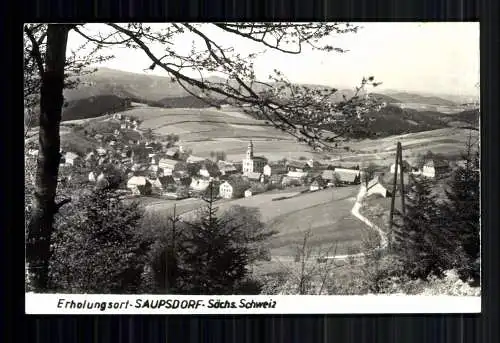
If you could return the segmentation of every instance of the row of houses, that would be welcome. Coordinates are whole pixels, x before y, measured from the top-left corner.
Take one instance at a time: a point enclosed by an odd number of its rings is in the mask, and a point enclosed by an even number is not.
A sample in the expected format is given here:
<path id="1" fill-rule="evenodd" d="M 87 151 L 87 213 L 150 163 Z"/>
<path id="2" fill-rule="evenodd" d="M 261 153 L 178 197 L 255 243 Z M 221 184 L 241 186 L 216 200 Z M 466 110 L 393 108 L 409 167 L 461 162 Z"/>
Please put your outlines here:
<path id="1" fill-rule="evenodd" d="M 435 178 L 443 176 L 450 172 L 450 166 L 448 162 L 444 160 L 440 159 L 428 159 L 423 165 L 421 169 L 416 167 L 412 167 L 407 161 L 402 161 L 404 162 L 398 166 L 398 173 L 402 168 L 403 172 L 408 172 L 414 175 L 421 175 L 425 177 L 431 178 Z M 396 164 L 392 164 L 390 167 L 390 173 L 394 174 L 396 168 Z"/>

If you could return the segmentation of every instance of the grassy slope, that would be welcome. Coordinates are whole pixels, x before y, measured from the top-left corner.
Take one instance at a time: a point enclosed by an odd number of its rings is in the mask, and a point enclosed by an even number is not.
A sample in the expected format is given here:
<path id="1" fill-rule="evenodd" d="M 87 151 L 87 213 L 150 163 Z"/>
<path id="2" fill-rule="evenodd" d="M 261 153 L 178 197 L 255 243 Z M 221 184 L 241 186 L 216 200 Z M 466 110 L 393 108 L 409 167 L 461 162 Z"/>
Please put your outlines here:
<path id="1" fill-rule="evenodd" d="M 279 234 L 270 241 L 269 245 L 273 255 L 280 255 L 293 256 L 296 246 L 300 244 L 306 231 L 310 228 L 314 231 L 310 241 L 312 246 L 317 247 L 338 243 L 337 254 L 347 253 L 348 248 L 358 245 L 365 229 L 364 225 L 350 214 L 358 190 L 358 186 L 352 186 L 309 193 L 288 199 L 273 202 L 274 198 L 287 195 L 282 192 L 273 192 L 261 194 L 252 197 L 239 199 L 218 201 L 217 206 L 221 212 L 234 205 L 259 208 L 264 222 L 268 224 L 270 228 L 278 230 Z M 149 211 L 160 211 L 164 216 L 172 215 L 173 207 L 177 202 L 177 214 L 184 213 L 184 218 L 189 218 L 197 212 L 194 211 L 205 204 L 199 199 L 188 199 L 179 201 L 140 199 L 147 206 Z M 298 193 L 293 189 L 289 189 L 290 195 Z"/>

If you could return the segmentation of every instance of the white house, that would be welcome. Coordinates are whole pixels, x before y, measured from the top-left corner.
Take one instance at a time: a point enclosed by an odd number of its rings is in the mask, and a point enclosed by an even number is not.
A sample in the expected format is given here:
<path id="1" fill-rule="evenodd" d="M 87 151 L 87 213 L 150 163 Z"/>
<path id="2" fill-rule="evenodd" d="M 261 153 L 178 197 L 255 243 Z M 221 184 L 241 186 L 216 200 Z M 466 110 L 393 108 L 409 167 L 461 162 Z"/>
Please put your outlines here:
<path id="1" fill-rule="evenodd" d="M 70 152 L 66 152 L 64 156 L 66 166 L 67 165 L 74 165 L 80 158 L 76 153 Z"/>
<path id="2" fill-rule="evenodd" d="M 96 179 L 97 183 L 98 182 L 105 180 L 106 178 L 105 174 L 104 174 L 102 171 Z"/>
<path id="3" fill-rule="evenodd" d="M 225 181 L 219 187 L 219 193 L 222 198 L 230 199 L 233 195 L 233 191 L 234 189 L 232 185 L 229 182 Z"/>
<path id="4" fill-rule="evenodd" d="M 99 156 L 105 156 L 107 154 L 107 150 L 102 147 L 100 147 L 96 149 L 97 152 Z"/>
<path id="5" fill-rule="evenodd" d="M 318 178 L 311 183 L 310 187 L 310 191 L 317 191 L 322 189 L 326 187 L 326 180 L 325 182 L 322 178 Z"/>
<path id="6" fill-rule="evenodd" d="M 150 183 L 145 177 L 141 176 L 133 176 L 128 180 L 127 184 L 127 188 L 131 190 L 133 195 L 139 195 L 141 194 L 139 188 L 141 186 L 146 187 L 144 186 L 150 185 Z"/>
<path id="7" fill-rule="evenodd" d="M 96 180 L 96 174 L 94 172 L 90 172 L 88 176 L 88 177 L 89 182 L 96 182 L 97 178 Z"/>
<path id="8" fill-rule="evenodd" d="M 244 196 L 247 197 L 251 197 L 252 195 L 252 191 L 249 189 L 248 189 L 244 192 Z"/>
<path id="9" fill-rule="evenodd" d="M 206 168 L 207 167 L 202 167 L 199 171 L 198 173 L 200 176 L 207 177 L 207 178 L 210 177 L 210 173 L 209 172 Z"/>
<path id="10" fill-rule="evenodd" d="M 172 175 L 172 173 L 175 167 L 179 162 L 179 161 L 169 159 L 165 158 L 163 158 L 159 160 L 158 164 L 159 168 L 163 169 L 164 173 L 164 175 Z"/>
<path id="11" fill-rule="evenodd" d="M 436 160 L 428 160 L 424 165 L 422 169 L 422 175 L 429 178 L 434 178 L 439 176 L 445 173 L 449 170 L 449 166 L 447 162 L 446 161 Z"/>
<path id="12" fill-rule="evenodd" d="M 407 172 L 410 168 L 410 166 L 408 162 L 407 161 L 403 161 L 402 165 L 401 162 L 398 167 L 398 173 L 402 172 L 401 171 L 402 168 L 403 170 L 403 172 Z M 394 162 L 390 167 L 390 173 L 394 174 L 396 165 Z"/>
<path id="13" fill-rule="evenodd" d="M 285 174 L 286 172 L 286 168 L 285 166 L 277 165 L 272 165 L 268 164 L 263 168 L 263 172 L 265 176 L 270 176 L 278 174 Z"/>
<path id="14" fill-rule="evenodd" d="M 29 149 L 28 152 L 28 154 L 35 157 L 38 156 L 39 152 L 39 150 L 37 149 Z"/>
<path id="15" fill-rule="evenodd" d="M 388 190 L 381 184 L 378 176 L 369 181 L 369 182 L 366 188 L 366 195 L 378 194 L 384 197 L 388 197 Z"/>

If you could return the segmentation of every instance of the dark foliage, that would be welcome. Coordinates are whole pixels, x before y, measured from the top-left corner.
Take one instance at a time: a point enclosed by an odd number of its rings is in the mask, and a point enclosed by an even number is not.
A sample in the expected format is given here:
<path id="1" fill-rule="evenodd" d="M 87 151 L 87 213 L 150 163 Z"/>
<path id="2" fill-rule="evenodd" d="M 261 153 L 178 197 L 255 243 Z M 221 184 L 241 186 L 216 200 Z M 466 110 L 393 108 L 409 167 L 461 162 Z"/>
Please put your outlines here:
<path id="1" fill-rule="evenodd" d="M 53 253 L 50 263 L 50 273 L 51 289 L 63 292 L 98 293 L 137 293 L 140 289 L 147 255 L 151 242 L 142 238 L 137 231 L 137 226 L 142 217 L 142 213 L 137 204 L 125 205 L 112 190 L 106 188 L 93 190 L 82 195 L 73 207 L 69 207 L 54 233 L 53 240 Z"/>
<path id="2" fill-rule="evenodd" d="M 452 244 L 448 239 L 449 235 L 444 224 L 441 220 L 442 214 L 436 202 L 436 197 L 432 192 L 432 185 L 428 179 L 422 178 L 412 177 L 411 186 L 405 200 L 406 204 L 406 210 L 402 217 L 402 224 L 397 226 L 393 234 L 393 241 L 391 244 L 393 250 L 398 256 L 403 266 L 404 271 L 409 277 L 424 279 L 432 275 L 438 276 L 442 276 L 444 271 L 452 267 L 455 250 Z"/>

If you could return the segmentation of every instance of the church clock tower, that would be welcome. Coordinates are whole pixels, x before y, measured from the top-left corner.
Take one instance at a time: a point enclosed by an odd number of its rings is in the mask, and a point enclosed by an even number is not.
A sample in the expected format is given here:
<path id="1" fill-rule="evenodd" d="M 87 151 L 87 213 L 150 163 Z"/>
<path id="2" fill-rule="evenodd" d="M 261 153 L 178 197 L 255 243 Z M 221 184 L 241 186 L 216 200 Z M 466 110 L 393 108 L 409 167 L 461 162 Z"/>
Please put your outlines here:
<path id="1" fill-rule="evenodd" d="M 247 150 L 246 155 L 246 159 L 249 160 L 253 159 L 253 142 L 250 140 Z"/>

